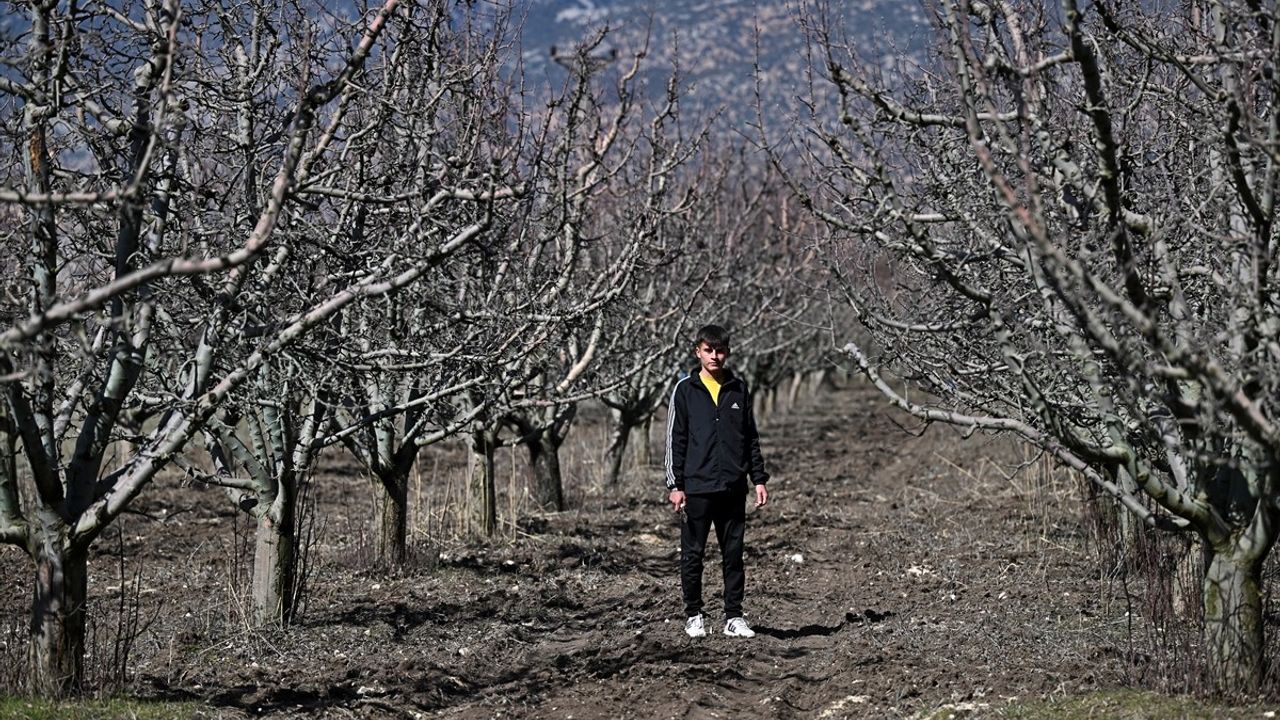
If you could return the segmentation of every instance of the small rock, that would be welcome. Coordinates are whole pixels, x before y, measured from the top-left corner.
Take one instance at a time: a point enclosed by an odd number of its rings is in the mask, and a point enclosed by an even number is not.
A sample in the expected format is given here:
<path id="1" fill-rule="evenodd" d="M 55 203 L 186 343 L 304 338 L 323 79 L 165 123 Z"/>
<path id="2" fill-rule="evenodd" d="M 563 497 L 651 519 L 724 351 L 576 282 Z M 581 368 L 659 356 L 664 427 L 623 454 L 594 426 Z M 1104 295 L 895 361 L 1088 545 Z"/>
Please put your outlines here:
<path id="1" fill-rule="evenodd" d="M 789 556 L 788 557 L 789 560 L 797 564 L 802 564 L 804 561 L 804 556 L 800 553 L 796 553 Z"/>

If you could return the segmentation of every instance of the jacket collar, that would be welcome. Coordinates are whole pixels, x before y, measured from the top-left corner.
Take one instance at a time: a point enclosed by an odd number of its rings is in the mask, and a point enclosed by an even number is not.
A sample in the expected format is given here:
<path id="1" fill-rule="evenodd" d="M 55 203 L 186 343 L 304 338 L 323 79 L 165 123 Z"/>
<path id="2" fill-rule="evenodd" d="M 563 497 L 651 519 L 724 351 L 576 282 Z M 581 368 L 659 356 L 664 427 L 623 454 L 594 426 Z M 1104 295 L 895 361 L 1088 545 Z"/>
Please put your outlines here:
<path id="1" fill-rule="evenodd" d="M 728 368 L 725 368 L 726 377 L 720 384 L 721 388 L 739 382 L 739 378 Z M 691 382 L 705 389 L 706 385 L 702 382 L 701 375 L 701 367 L 695 367 L 690 373 Z"/>

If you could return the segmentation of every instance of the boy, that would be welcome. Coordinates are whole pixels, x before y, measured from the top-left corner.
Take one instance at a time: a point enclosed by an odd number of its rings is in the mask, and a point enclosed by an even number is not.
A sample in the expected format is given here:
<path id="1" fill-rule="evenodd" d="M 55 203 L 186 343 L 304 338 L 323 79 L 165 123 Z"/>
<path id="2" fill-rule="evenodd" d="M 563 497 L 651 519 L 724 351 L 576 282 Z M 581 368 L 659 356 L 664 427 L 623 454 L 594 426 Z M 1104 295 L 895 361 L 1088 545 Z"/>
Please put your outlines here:
<path id="1" fill-rule="evenodd" d="M 755 486 L 755 508 L 763 507 L 768 501 L 767 483 L 752 406 L 752 398 L 745 383 L 724 367 L 730 351 L 728 331 L 716 325 L 706 325 L 697 332 L 694 353 L 701 367 L 675 384 L 669 407 L 666 464 L 666 483 L 673 511 L 686 513 L 681 535 L 681 583 L 687 621 L 684 629 L 691 638 L 707 635 L 702 614 L 702 581 L 703 559 L 709 529 L 714 525 L 721 553 L 724 588 L 725 636 L 750 638 L 755 635 L 741 614 L 744 591 L 743 546 L 745 519 L 744 496 L 748 477 Z"/>

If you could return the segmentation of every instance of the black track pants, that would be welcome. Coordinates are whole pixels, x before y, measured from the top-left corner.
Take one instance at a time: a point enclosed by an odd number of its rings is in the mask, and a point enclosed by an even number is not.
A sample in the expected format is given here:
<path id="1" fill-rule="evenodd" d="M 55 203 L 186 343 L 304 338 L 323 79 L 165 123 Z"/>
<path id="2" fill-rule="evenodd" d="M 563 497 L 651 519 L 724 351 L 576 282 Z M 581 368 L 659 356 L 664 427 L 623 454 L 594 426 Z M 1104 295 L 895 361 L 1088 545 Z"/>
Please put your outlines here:
<path id="1" fill-rule="evenodd" d="M 745 582 L 743 559 L 743 548 L 745 521 L 745 498 L 742 492 L 724 492 L 704 495 L 687 495 L 681 539 L 681 583 L 686 616 L 692 617 L 702 613 L 702 584 L 703 562 L 709 530 L 714 526 L 721 553 L 724 588 L 724 602 L 725 620 L 741 616 Z"/>

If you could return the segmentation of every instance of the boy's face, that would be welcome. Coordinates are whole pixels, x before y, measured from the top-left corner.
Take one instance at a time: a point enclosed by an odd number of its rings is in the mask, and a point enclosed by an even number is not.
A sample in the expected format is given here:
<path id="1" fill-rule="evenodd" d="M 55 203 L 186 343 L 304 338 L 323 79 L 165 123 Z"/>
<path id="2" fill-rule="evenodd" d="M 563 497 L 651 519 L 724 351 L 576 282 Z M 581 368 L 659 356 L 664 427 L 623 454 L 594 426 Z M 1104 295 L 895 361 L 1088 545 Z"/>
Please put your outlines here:
<path id="1" fill-rule="evenodd" d="M 730 352 L 728 346 L 714 346 L 705 342 L 700 342 L 695 350 L 695 354 L 699 361 L 703 371 L 717 377 L 723 369 Z"/>

